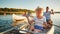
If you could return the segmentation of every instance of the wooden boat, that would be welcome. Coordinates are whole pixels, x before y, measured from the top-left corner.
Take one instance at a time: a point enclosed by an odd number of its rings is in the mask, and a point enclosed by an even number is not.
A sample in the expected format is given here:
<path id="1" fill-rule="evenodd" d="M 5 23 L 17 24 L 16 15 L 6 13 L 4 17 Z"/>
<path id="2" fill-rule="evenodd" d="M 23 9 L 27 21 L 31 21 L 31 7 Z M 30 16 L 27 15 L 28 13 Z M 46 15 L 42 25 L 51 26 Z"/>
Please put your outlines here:
<path id="1" fill-rule="evenodd" d="M 13 32 L 13 33 L 16 33 L 17 32 L 17 33 L 20 33 L 20 34 L 27 34 L 28 31 L 29 33 L 33 33 L 33 34 L 54 34 L 54 26 L 52 26 L 49 30 L 47 30 L 37 33 L 33 31 L 30 31 L 30 30 L 29 31 L 27 27 L 29 26 L 29 24 L 28 21 L 26 17 L 23 17 L 23 16 L 17 16 L 17 15 L 13 14 L 13 21 L 15 22 L 13 23 L 13 28 L 9 30 L 2 32 L 2 33 L 7 34 L 8 32 Z M 16 32 L 14 32 L 15 30 L 14 29 L 16 29 L 17 28 L 17 31 Z M 11 33 L 8 33 L 11 34 Z M 21 24 L 22 24 L 22 25 Z M 20 25 L 21 25 L 21 26 Z M 13 30 L 14 30 L 14 31 Z M 18 31 L 18 32 L 17 31 Z"/>
<path id="2" fill-rule="evenodd" d="M 49 30 L 45 30 L 45 31 L 38 33 L 41 34 L 54 34 L 54 26 L 52 26 Z M 30 31 L 23 32 L 25 31 L 25 28 L 24 30 L 23 28 L 24 31 L 18 31 L 21 33 L 25 33 Z M 31 30 L 30 33 L 33 33 Z M 17 16 L 16 14 L 15 16 Z M 26 18 L 25 17 L 25 19 L 26 19 Z M 30 17 L 30 19 L 31 19 L 31 18 Z M 27 26 L 28 26 L 28 25 L 27 24 Z M 35 33 L 35 32 L 34 31 L 34 33 Z"/>

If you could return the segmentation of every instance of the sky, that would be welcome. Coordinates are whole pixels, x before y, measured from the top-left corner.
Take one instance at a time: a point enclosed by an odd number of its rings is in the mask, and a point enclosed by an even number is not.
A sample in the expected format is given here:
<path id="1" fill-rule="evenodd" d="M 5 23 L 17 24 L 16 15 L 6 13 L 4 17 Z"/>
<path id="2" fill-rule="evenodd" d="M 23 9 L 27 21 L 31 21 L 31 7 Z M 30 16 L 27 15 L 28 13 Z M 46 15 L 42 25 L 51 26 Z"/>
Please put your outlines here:
<path id="1" fill-rule="evenodd" d="M 46 6 L 49 6 L 50 10 L 53 9 L 55 10 L 53 11 L 60 11 L 60 0 L 0 0 L 0 7 L 3 8 L 7 7 L 8 8 L 19 8 L 24 9 L 35 10 L 37 6 L 42 7 L 45 11 Z"/>

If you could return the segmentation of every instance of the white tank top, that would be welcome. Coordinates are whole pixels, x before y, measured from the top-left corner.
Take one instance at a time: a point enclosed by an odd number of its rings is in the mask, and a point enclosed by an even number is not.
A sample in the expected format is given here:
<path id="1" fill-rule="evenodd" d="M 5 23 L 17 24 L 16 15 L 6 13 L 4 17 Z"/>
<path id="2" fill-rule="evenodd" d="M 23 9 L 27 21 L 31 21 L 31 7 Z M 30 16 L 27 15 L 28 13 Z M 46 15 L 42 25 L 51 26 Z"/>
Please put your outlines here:
<path id="1" fill-rule="evenodd" d="M 35 21 L 35 25 L 42 26 L 43 28 L 43 23 L 46 22 L 46 19 L 44 15 L 43 18 L 39 19 L 36 17 L 35 16 L 33 20 Z"/>

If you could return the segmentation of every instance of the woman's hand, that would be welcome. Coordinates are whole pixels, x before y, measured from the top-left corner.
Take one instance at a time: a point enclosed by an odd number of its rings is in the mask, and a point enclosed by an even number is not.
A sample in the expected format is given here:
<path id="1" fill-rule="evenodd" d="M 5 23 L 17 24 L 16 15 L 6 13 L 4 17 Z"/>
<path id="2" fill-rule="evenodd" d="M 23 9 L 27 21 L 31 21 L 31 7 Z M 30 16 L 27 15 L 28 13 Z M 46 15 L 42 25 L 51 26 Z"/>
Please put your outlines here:
<path id="1" fill-rule="evenodd" d="M 43 24 L 43 28 L 47 29 L 45 28 L 47 28 L 47 23 L 45 21 Z"/>

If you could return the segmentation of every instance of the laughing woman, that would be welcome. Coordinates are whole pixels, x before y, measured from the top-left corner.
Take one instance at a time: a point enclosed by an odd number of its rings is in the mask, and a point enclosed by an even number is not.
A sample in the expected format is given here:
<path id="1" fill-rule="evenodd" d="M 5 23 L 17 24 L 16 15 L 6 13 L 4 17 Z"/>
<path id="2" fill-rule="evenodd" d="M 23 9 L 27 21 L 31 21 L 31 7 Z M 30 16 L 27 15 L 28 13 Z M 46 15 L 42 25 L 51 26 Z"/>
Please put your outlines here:
<path id="1" fill-rule="evenodd" d="M 34 21 L 34 26 L 32 26 L 31 25 L 30 30 L 34 29 L 35 32 L 42 32 L 44 29 L 45 28 L 47 27 L 46 19 L 43 15 L 43 8 L 36 7 L 38 8 L 35 9 L 36 15 L 33 19 L 32 21 Z"/>

